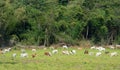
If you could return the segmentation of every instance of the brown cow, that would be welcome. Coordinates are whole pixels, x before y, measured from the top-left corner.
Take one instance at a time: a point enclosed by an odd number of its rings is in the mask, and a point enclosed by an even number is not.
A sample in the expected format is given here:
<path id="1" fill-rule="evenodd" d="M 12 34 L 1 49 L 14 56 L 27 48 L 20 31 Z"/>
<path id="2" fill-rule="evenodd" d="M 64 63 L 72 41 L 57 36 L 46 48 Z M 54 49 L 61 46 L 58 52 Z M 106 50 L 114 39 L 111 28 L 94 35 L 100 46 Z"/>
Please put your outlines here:
<path id="1" fill-rule="evenodd" d="M 88 50 L 86 50 L 85 49 L 84 54 L 88 54 Z"/>
<path id="2" fill-rule="evenodd" d="M 48 56 L 52 56 L 53 55 L 49 52 L 45 52 L 44 55 Z"/>

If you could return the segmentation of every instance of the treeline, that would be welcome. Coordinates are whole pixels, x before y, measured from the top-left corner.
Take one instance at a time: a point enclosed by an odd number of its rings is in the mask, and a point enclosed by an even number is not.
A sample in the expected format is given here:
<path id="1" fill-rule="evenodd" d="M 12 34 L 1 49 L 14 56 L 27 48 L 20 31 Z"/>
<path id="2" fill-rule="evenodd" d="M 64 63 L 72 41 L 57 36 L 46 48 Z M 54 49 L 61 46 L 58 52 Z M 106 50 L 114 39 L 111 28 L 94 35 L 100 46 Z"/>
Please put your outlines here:
<path id="1" fill-rule="evenodd" d="M 55 44 L 63 42 L 66 43 L 74 45 L 79 44 L 79 41 L 84 40 L 88 40 L 93 43 L 96 44 L 110 44 L 115 43 L 120 44 L 120 0 L 0 0 L 0 46 L 7 45 L 14 45 L 18 43 L 20 43 L 28 45 L 44 45 L 48 46 L 52 44 Z"/>

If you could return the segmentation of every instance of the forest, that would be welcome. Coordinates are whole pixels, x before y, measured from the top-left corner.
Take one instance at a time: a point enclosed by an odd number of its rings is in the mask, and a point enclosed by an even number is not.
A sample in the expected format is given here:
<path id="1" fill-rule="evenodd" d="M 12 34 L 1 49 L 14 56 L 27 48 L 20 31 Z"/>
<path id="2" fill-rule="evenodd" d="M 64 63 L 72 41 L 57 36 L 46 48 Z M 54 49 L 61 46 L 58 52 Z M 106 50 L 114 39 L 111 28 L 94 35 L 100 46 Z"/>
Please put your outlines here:
<path id="1" fill-rule="evenodd" d="M 49 46 L 53 44 L 64 43 L 70 44 L 73 45 L 79 45 L 81 41 L 88 41 L 94 44 L 120 44 L 120 0 L 0 0 L 0 47 L 7 45 L 13 46 L 19 43 L 26 45 L 42 45 Z"/>

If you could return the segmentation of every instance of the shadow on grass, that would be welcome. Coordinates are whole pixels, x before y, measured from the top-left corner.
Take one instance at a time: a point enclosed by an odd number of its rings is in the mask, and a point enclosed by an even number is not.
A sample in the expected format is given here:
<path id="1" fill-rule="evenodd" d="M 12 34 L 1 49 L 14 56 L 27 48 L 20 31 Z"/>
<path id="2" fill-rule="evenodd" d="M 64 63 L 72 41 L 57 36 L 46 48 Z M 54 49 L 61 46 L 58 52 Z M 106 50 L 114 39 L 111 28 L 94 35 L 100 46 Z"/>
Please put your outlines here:
<path id="1" fill-rule="evenodd" d="M 0 60 L 0 64 L 17 64 L 19 62 L 1 62 Z"/>

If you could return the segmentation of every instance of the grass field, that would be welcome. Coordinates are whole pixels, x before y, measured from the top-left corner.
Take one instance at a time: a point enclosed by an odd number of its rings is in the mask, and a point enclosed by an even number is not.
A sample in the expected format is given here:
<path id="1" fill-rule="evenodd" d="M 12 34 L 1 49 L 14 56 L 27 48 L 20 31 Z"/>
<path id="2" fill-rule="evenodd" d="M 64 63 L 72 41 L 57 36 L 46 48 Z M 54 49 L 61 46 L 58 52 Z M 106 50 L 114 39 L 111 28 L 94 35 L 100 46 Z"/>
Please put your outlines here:
<path id="1" fill-rule="evenodd" d="M 37 57 L 33 58 L 31 56 L 33 52 L 30 50 L 26 50 L 29 56 L 30 57 L 24 58 L 20 58 L 20 55 L 21 51 L 19 50 L 13 50 L 3 55 L 4 54 L 0 54 L 0 70 L 120 70 L 120 55 L 112 57 L 111 58 L 108 54 L 104 54 L 104 51 L 101 56 L 97 57 L 95 55 L 89 56 L 91 55 L 84 54 L 84 50 L 86 49 L 79 50 L 76 48 L 70 48 L 67 50 L 75 49 L 77 53 L 74 55 L 65 55 L 60 52 L 64 49 L 60 48 L 58 48 L 58 54 L 55 54 L 51 56 L 45 56 L 44 53 L 46 51 L 52 51 L 49 49 L 45 50 L 41 49 L 37 49 Z M 114 52 L 114 51 L 118 52 L 119 55 L 120 53 L 120 49 L 115 49 L 113 50 L 107 49 L 107 51 Z M 15 57 L 13 61 L 12 59 L 12 55 L 13 53 L 17 53 L 16 59 Z M 88 50 L 92 52 L 98 52 L 95 50 Z"/>

